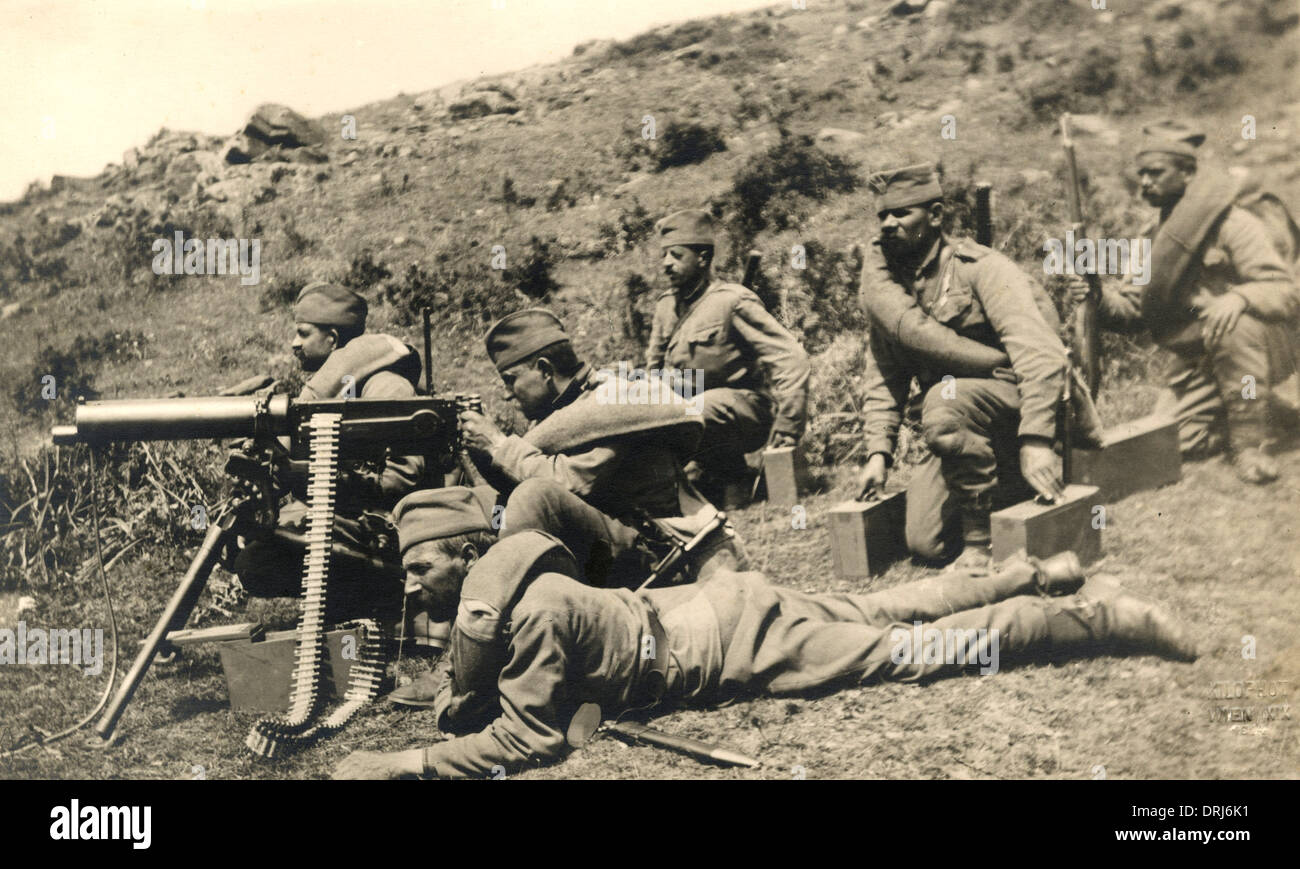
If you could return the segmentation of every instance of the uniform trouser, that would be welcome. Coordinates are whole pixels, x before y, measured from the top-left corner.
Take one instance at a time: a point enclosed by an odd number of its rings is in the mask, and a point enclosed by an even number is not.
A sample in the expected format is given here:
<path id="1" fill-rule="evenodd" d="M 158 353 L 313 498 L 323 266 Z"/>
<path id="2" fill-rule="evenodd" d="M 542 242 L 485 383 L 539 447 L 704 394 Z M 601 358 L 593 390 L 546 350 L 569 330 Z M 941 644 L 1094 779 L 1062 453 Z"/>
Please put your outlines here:
<path id="1" fill-rule="evenodd" d="M 1293 341 L 1288 324 L 1266 322 L 1245 314 L 1214 349 L 1207 349 L 1200 341 L 1170 348 L 1173 353 L 1168 382 L 1172 395 L 1172 411 L 1179 426 L 1180 451 L 1189 458 L 1203 458 L 1227 449 L 1259 448 L 1270 436 L 1270 423 L 1280 429 L 1294 423 L 1297 388 Z M 1169 399 L 1164 398 L 1158 410 L 1169 412 Z"/>
<path id="2" fill-rule="evenodd" d="M 755 390 L 716 388 L 698 394 L 703 430 L 698 451 L 692 459 L 705 473 L 725 477 L 733 477 L 746 471 L 745 454 L 761 449 L 767 443 L 774 419 L 771 399 Z"/>
<path id="3" fill-rule="evenodd" d="M 593 507 L 561 485 L 550 480 L 529 479 L 518 485 L 509 496 L 502 519 L 501 537 L 531 529 L 544 531 L 559 539 L 568 548 L 583 571 L 588 584 L 600 587 L 610 584 L 621 585 L 632 580 L 624 575 L 639 566 L 639 557 L 634 547 L 637 537 L 636 531 Z"/>
<path id="4" fill-rule="evenodd" d="M 301 595 L 305 548 L 276 537 L 248 541 L 234 561 L 234 571 L 249 594 L 255 597 L 296 597 Z M 376 613 L 385 617 L 400 609 L 402 594 L 400 579 L 379 576 L 348 559 L 336 557 L 330 559 L 329 583 L 326 596 L 327 618 L 334 620 Z M 371 539 L 357 520 L 336 515 L 333 527 L 333 541 L 363 552 L 371 552 Z M 290 502 L 280 511 L 278 526 L 297 533 L 305 532 L 307 507 L 300 502 Z"/>
<path id="5" fill-rule="evenodd" d="M 961 513 L 965 509 L 986 512 L 1032 497 L 1033 492 L 1020 474 L 1018 433 L 1020 401 L 1017 385 L 995 378 L 959 378 L 932 386 L 923 397 L 921 415 L 923 435 L 931 454 L 916 467 L 907 491 L 905 533 L 910 552 L 925 560 L 943 560 L 958 554 L 962 547 Z"/>
<path id="6" fill-rule="evenodd" d="M 779 693 L 800 691 L 847 680 L 862 683 L 884 680 L 915 681 L 955 674 L 973 666 L 989 674 L 1014 657 L 1028 658 L 1049 650 L 1049 617 L 1056 609 L 1076 603 L 1074 598 L 1048 599 L 1035 594 L 1035 569 L 1024 561 L 1011 561 L 998 573 L 972 571 L 940 574 L 922 581 L 867 594 L 807 593 L 771 585 L 754 574 L 730 574 L 700 588 L 717 614 L 724 661 L 720 689 L 725 697 L 743 688 Z"/>

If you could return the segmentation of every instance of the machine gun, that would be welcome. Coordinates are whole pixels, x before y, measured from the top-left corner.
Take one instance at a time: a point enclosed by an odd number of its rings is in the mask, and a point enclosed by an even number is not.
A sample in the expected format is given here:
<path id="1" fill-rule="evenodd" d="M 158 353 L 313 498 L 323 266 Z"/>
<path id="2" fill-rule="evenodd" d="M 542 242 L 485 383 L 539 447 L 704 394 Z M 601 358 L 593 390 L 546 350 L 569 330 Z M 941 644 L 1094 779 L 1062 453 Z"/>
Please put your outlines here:
<path id="1" fill-rule="evenodd" d="M 381 444 L 396 452 L 440 457 L 450 465 L 462 451 L 458 421 L 461 410 L 482 410 L 478 395 L 457 395 L 400 399 L 335 399 L 298 401 L 282 395 L 98 401 L 78 405 L 74 424 L 53 427 L 53 443 L 102 445 L 110 442 L 234 438 L 246 440 L 227 460 L 226 471 L 236 479 L 235 492 L 210 526 L 199 549 L 94 731 L 109 742 L 122 714 L 170 632 L 184 628 L 214 565 L 231 565 L 240 548 L 238 541 L 276 536 L 305 545 L 302 617 L 289 716 L 258 721 L 248 739 L 249 748 L 270 758 L 279 745 L 314 738 L 343 725 L 377 690 L 382 668 L 377 625 L 367 624 L 345 704 L 319 726 L 309 722 L 319 709 L 318 675 L 324 652 L 325 594 L 331 557 L 347 559 L 380 573 L 400 576 L 400 566 L 332 541 L 336 477 L 340 454 Z M 304 536 L 276 527 L 283 460 L 308 458 L 307 530 Z"/>

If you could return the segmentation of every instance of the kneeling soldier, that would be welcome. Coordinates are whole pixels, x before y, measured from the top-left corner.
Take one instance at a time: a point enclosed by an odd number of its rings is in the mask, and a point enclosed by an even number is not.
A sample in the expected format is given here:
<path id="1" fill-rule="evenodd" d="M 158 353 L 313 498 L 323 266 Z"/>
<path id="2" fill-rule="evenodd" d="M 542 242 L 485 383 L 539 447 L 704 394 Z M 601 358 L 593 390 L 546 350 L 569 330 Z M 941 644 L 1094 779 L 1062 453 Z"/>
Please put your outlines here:
<path id="1" fill-rule="evenodd" d="M 1037 493 L 1052 500 L 1064 493 L 1053 442 L 1066 362 L 1065 349 L 1056 331 L 1060 324 L 1047 294 L 1004 255 L 964 239 L 952 240 L 941 231 L 944 214 L 943 194 L 933 166 L 923 164 L 877 174 L 870 180 L 877 193 L 881 233 L 868 252 L 862 278 L 862 296 L 896 293 L 899 285 L 914 298 L 922 311 L 953 336 L 1005 352 L 1010 363 L 986 376 L 953 376 L 960 368 L 956 346 L 951 368 L 946 367 L 942 355 L 923 357 L 897 340 L 887 328 L 872 327 L 866 355 L 864 407 L 868 460 L 860 485 L 864 493 L 883 489 L 911 383 L 918 382 L 921 424 L 930 456 L 916 468 L 907 495 L 906 537 L 910 551 L 921 559 L 943 561 L 962 554 L 962 565 L 988 563 L 991 511 Z"/>
<path id="2" fill-rule="evenodd" d="M 809 594 L 769 584 L 761 574 L 729 570 L 725 552 L 707 563 L 708 582 L 643 592 L 592 588 L 574 580 L 578 570 L 570 553 L 553 537 L 531 530 L 493 542 L 483 511 L 463 489 L 444 489 L 410 495 L 396 509 L 408 586 L 445 611 L 457 610 L 448 670 L 435 707 L 439 730 L 459 735 L 421 750 L 353 753 L 335 770 L 335 778 L 490 777 L 498 766 L 510 772 L 561 759 L 567 753 L 566 730 L 581 704 L 597 703 L 608 717 L 665 703 L 705 705 L 725 701 L 744 691 L 797 692 L 827 686 L 927 680 L 984 664 L 987 673 L 1006 663 L 1046 656 L 1151 653 L 1181 660 L 1195 659 L 1194 645 L 1167 615 L 1096 577 L 1071 597 L 1044 597 L 1078 590 L 1084 576 L 1072 554 L 1043 563 L 1010 560 L 1001 572 L 952 572 L 871 594 Z M 927 650 L 918 654 L 913 638 L 919 630 Z M 948 646 L 949 638 L 961 637 L 960 651 Z"/>
<path id="3" fill-rule="evenodd" d="M 1145 329 L 1173 356 L 1169 379 L 1183 456 L 1192 460 L 1209 457 L 1226 449 L 1240 479 L 1257 485 L 1278 479 L 1278 464 L 1268 453 L 1271 443 L 1292 437 L 1300 407 L 1300 377 L 1297 373 L 1294 327 L 1300 304 L 1289 265 L 1275 248 L 1265 224 L 1245 208 L 1236 205 L 1239 182 L 1225 172 L 1197 172 L 1197 150 L 1206 136 L 1168 121 L 1148 128 L 1136 161 L 1141 197 L 1159 210 L 1158 218 L 1139 231 L 1139 237 L 1154 238 L 1146 286 L 1105 282 L 1098 308 L 1101 325 L 1121 331 Z M 1083 278 L 1071 280 L 1071 294 L 1080 302 L 1089 292 Z"/>

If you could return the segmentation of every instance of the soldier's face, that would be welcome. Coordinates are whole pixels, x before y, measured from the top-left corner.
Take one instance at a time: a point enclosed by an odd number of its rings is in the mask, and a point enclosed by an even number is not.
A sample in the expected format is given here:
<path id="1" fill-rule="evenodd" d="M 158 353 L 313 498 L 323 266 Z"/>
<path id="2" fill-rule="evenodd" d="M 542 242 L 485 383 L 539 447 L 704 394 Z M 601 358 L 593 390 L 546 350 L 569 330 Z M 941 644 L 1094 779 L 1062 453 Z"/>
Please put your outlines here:
<path id="1" fill-rule="evenodd" d="M 547 376 L 541 369 L 543 360 L 537 360 L 533 363 L 525 363 L 509 369 L 501 375 L 508 399 L 517 401 L 526 418 L 530 420 L 540 420 L 546 417 L 557 394 L 552 377 Z"/>
<path id="2" fill-rule="evenodd" d="M 403 557 L 403 566 L 406 573 L 405 593 L 412 597 L 413 603 L 426 611 L 437 620 L 449 620 L 454 617 L 458 606 L 461 587 L 470 567 L 477 559 L 477 554 L 472 546 L 467 545 L 461 553 L 449 555 L 441 547 L 438 541 L 426 541 L 410 548 Z"/>
<path id="3" fill-rule="evenodd" d="M 697 251 L 682 245 L 675 245 L 664 248 L 662 263 L 663 269 L 670 285 L 676 290 L 693 287 L 697 284 L 707 269 L 711 255 Z"/>
<path id="4" fill-rule="evenodd" d="M 908 259 L 923 253 L 932 243 L 941 223 L 942 207 L 935 204 L 918 204 L 879 212 L 882 246 L 886 254 L 892 258 Z"/>
<path id="5" fill-rule="evenodd" d="M 304 370 L 310 372 L 317 371 L 336 347 L 339 336 L 335 330 L 299 321 L 295 326 L 295 336 L 292 343 L 292 352 Z"/>
<path id="6" fill-rule="evenodd" d="M 1180 169 L 1173 155 L 1153 153 L 1140 155 L 1138 165 L 1139 191 L 1143 199 L 1149 204 L 1155 207 L 1165 207 L 1177 203 L 1184 194 L 1192 174 Z"/>

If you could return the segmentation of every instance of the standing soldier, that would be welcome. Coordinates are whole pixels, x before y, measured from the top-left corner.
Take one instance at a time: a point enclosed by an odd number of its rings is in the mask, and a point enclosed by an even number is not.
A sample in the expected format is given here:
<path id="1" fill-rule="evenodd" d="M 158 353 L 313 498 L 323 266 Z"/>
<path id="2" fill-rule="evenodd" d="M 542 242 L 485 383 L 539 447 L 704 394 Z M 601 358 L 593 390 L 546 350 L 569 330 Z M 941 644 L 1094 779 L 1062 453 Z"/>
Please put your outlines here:
<path id="1" fill-rule="evenodd" d="M 988 564 L 991 510 L 1035 493 L 1054 501 L 1064 493 L 1053 443 L 1066 360 L 1054 309 L 1044 290 L 1001 254 L 969 241 L 950 239 L 940 230 L 944 215 L 943 195 L 933 164 L 921 164 L 877 174 L 870 181 L 877 194 L 881 233 L 869 251 L 862 278 L 862 297 L 897 293 L 900 286 L 914 298 L 923 312 L 959 339 L 967 339 L 1006 353 L 1010 363 L 986 376 L 953 376 L 959 365 L 944 371 L 943 354 L 923 356 L 902 343 L 891 329 L 873 324 L 867 349 L 865 417 L 868 459 L 860 484 L 863 495 L 883 488 L 896 446 L 901 417 L 913 378 L 918 382 L 921 424 L 930 455 L 915 470 L 907 494 L 906 536 L 909 549 L 921 559 L 938 561 L 960 556 L 963 567 Z"/>
<path id="2" fill-rule="evenodd" d="M 703 210 L 681 210 L 661 220 L 656 228 L 663 254 L 663 266 L 672 289 L 658 301 L 653 320 L 646 367 L 677 372 L 691 378 L 701 371 L 704 391 L 700 397 L 704 430 L 699 451 L 687 472 L 710 500 L 726 508 L 742 506 L 748 495 L 746 455 L 765 446 L 793 446 L 804 433 L 810 372 L 807 354 L 792 334 L 771 315 L 754 293 L 740 284 L 716 281 L 711 276 L 715 247 L 712 216 Z"/>
<path id="3" fill-rule="evenodd" d="M 1234 204 L 1239 183 L 1224 172 L 1197 174 L 1197 150 L 1206 137 L 1180 124 L 1167 122 L 1143 129 L 1146 137 L 1137 156 L 1140 196 L 1159 211 L 1158 218 L 1138 232 L 1141 238 L 1152 237 L 1150 282 L 1144 287 L 1106 282 L 1098 306 L 1099 324 L 1117 330 L 1149 329 L 1155 341 L 1174 355 L 1168 383 L 1174 397 L 1182 454 L 1191 460 L 1209 457 L 1226 449 L 1241 480 L 1259 485 L 1278 479 L 1278 465 L 1264 448 L 1273 437 L 1284 434 L 1272 421 L 1295 420 L 1300 398 L 1291 332 L 1299 305 L 1289 267 L 1274 246 L 1265 225 L 1249 211 Z M 1087 295 L 1087 284 L 1078 276 L 1071 281 L 1071 294 L 1079 301 Z"/>

